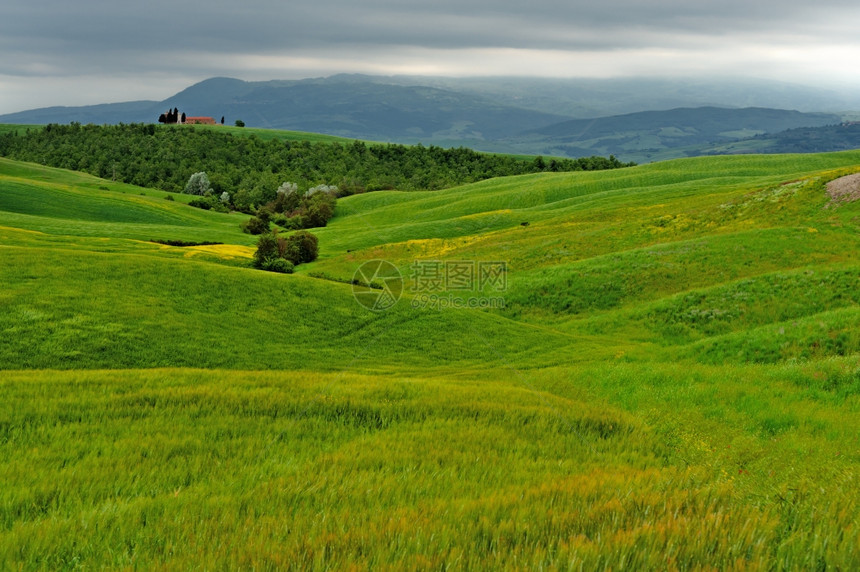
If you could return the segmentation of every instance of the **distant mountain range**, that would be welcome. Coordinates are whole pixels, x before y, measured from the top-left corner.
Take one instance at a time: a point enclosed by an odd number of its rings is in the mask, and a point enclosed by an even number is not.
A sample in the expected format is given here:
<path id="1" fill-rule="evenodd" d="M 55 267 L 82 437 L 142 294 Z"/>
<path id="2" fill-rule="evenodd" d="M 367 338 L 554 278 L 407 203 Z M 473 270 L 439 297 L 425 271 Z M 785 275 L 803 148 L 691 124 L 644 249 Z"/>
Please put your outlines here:
<path id="1" fill-rule="evenodd" d="M 826 91 L 774 83 L 683 82 L 664 80 L 554 80 L 550 79 L 394 77 L 340 75 L 317 79 L 250 82 L 229 78 L 213 78 L 200 82 L 163 101 L 141 101 L 74 107 L 43 108 L 0 116 L 0 123 L 38 124 L 79 122 L 84 123 L 155 122 L 160 114 L 174 106 L 192 116 L 225 117 L 229 125 L 240 118 L 247 126 L 315 132 L 368 140 L 474 147 L 478 150 L 566 156 L 615 155 L 623 160 L 645 161 L 714 152 L 719 147 L 753 137 L 794 129 L 839 124 L 843 117 L 834 110 L 860 109 L 860 101 Z M 769 108 L 774 106 L 789 107 L 807 112 Z"/>

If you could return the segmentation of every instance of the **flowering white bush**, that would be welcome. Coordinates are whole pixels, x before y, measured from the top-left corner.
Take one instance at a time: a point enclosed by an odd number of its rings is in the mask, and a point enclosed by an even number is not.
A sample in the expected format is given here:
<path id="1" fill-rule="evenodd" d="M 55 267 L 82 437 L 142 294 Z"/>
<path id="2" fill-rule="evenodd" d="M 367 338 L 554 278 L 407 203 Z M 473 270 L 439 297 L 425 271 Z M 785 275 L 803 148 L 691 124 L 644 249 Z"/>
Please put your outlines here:
<path id="1" fill-rule="evenodd" d="M 339 189 L 334 185 L 329 186 L 329 185 L 322 184 L 311 188 L 305 193 L 306 198 L 318 192 L 325 192 L 333 195 L 337 193 Z"/>
<path id="2" fill-rule="evenodd" d="M 282 194 L 289 195 L 293 194 L 298 192 L 298 184 L 291 182 L 283 182 L 277 190 L 277 192 Z"/>
<path id="3" fill-rule="evenodd" d="M 207 175 L 205 172 L 199 172 L 191 175 L 183 193 L 203 196 L 211 191 L 211 185 Z"/>

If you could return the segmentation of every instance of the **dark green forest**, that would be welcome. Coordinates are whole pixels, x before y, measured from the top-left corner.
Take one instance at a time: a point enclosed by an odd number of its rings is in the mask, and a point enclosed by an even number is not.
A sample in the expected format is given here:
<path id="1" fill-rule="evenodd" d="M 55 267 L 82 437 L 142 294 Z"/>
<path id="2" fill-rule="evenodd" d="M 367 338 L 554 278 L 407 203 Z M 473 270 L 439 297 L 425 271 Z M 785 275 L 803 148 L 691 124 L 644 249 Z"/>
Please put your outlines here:
<path id="1" fill-rule="evenodd" d="M 30 129 L 22 133 L 11 132 L 0 136 L 0 156 L 85 172 L 107 179 L 181 193 L 193 173 L 207 172 L 214 194 L 228 193 L 232 204 L 240 210 L 247 210 L 274 200 L 279 186 L 286 181 L 295 182 L 303 190 L 322 184 L 336 186 L 340 195 L 387 189 L 410 190 L 435 190 L 495 177 L 549 171 L 572 171 L 610 169 L 626 166 L 615 158 L 594 157 L 574 159 L 523 158 L 482 153 L 465 148 L 446 149 L 434 146 L 366 143 L 359 141 L 344 144 L 324 142 L 264 140 L 254 135 L 236 136 L 215 130 L 148 124 L 86 125 L 74 123 L 67 125 L 50 124 L 41 129 Z"/>

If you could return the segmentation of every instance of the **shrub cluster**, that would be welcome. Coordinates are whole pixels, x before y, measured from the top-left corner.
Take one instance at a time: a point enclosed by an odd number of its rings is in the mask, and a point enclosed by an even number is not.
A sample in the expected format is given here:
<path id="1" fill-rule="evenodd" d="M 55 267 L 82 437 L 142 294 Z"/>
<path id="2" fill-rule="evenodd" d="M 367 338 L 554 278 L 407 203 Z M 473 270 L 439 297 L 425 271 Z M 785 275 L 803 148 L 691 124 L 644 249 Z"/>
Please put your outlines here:
<path id="1" fill-rule="evenodd" d="M 284 182 L 277 190 L 275 199 L 258 209 L 256 215 L 242 224 L 242 230 L 247 233 L 254 234 L 261 234 L 269 231 L 271 222 L 284 229 L 293 230 L 324 227 L 335 213 L 337 186 L 321 185 L 310 189 L 304 193 L 299 193 L 297 183 Z"/>
<path id="2" fill-rule="evenodd" d="M 224 242 L 202 241 L 201 242 L 193 241 L 177 240 L 151 239 L 150 242 L 165 245 L 177 247 L 190 247 L 197 246 L 220 245 Z"/>
<path id="3" fill-rule="evenodd" d="M 288 229 L 302 229 L 324 227 L 334 214 L 336 203 L 336 197 L 339 190 L 337 186 L 321 185 L 309 189 L 303 194 L 299 193 L 297 183 L 285 182 L 279 187 L 274 200 L 266 204 L 264 208 L 272 214 L 272 221 L 280 227 Z"/>
<path id="4" fill-rule="evenodd" d="M 280 237 L 276 231 L 263 233 L 259 238 L 252 265 L 256 268 L 269 271 L 285 273 L 292 273 L 295 266 L 300 264 L 315 261 L 318 255 L 318 240 L 316 236 L 309 232 L 301 230 L 286 237 Z"/>
<path id="5" fill-rule="evenodd" d="M 261 209 L 257 216 L 255 216 L 246 221 L 241 224 L 241 228 L 243 232 L 254 235 L 260 235 L 270 231 L 270 212 Z"/>

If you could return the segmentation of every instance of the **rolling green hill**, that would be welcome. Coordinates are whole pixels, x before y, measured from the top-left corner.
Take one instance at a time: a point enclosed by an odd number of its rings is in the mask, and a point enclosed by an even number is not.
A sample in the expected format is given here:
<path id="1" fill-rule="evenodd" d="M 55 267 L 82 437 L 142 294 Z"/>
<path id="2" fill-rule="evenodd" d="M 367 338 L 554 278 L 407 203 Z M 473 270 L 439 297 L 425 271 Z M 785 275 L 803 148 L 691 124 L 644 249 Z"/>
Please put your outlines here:
<path id="1" fill-rule="evenodd" d="M 252 238 L 238 230 L 242 217 L 194 209 L 162 193 L 69 172 L 0 158 L 0 443 L 0 561 L 14 569 L 189 568 L 212 562 L 227 568 L 546 569 L 853 569 L 860 566 L 858 485 L 860 417 L 860 201 L 830 205 L 827 182 L 860 169 L 860 152 L 805 155 L 715 157 L 679 160 L 602 172 L 544 173 L 494 179 L 434 192 L 376 192 L 339 199 L 335 217 L 318 234 L 321 257 L 289 276 L 251 270 Z M 387 311 L 370 311 L 356 301 L 352 282 L 363 263 L 389 260 L 403 276 L 403 297 Z M 421 281 L 433 261 L 446 270 L 504 263 L 504 282 L 458 281 L 452 273 L 440 290 Z M 225 243 L 186 248 L 154 244 L 152 238 Z M 455 307 L 491 298 L 504 304 Z"/>

